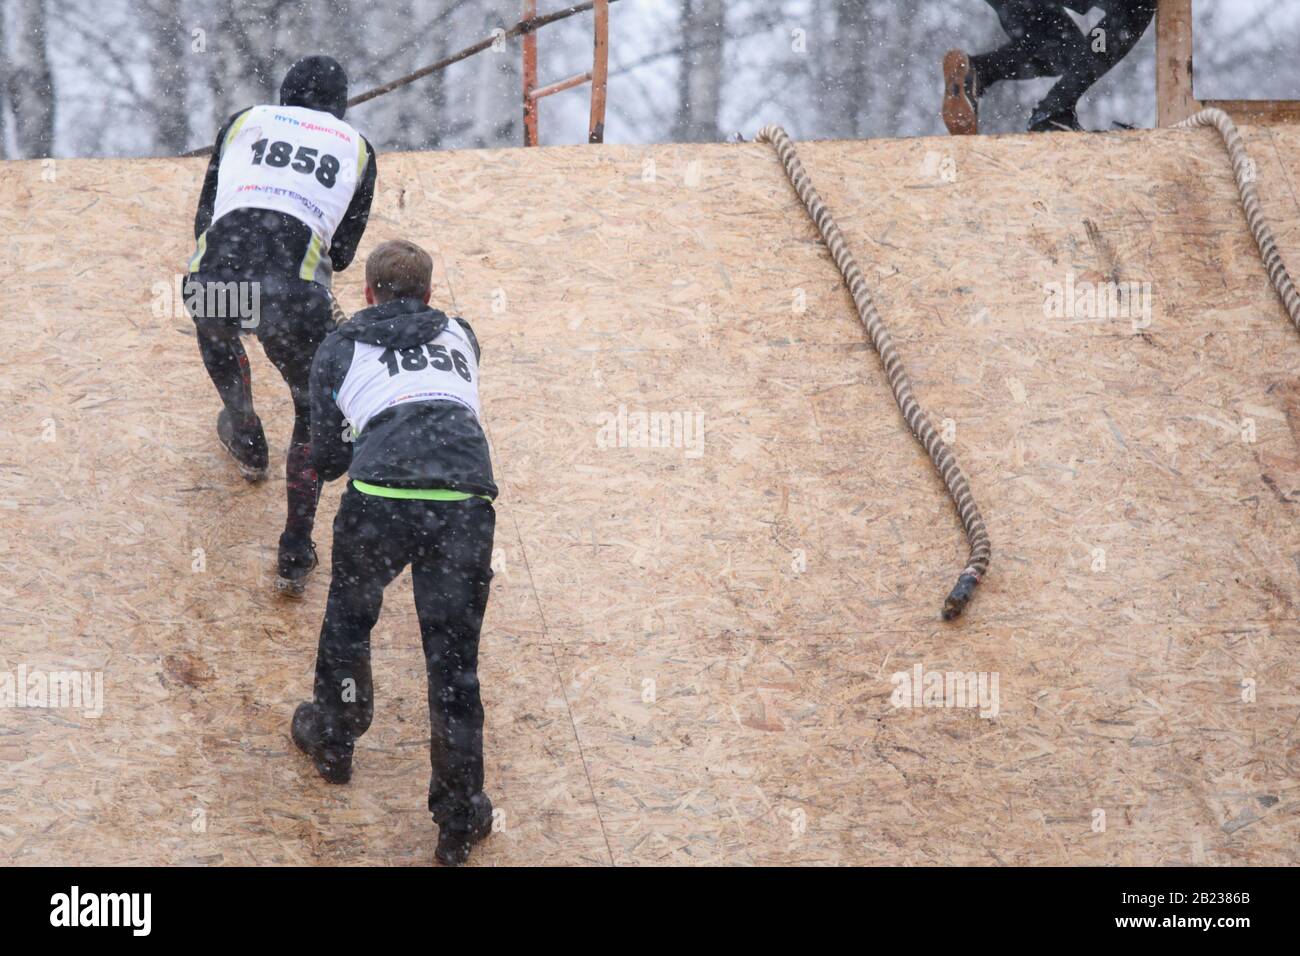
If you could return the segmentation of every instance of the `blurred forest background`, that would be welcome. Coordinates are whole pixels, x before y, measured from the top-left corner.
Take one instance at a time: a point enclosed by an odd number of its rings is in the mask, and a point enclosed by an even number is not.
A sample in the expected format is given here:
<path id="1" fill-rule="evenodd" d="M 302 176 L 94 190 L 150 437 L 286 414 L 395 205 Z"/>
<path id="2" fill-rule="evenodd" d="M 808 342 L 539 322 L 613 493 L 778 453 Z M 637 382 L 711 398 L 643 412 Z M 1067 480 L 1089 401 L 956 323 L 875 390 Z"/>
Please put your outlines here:
<path id="1" fill-rule="evenodd" d="M 280 77 L 295 58 L 315 51 L 331 54 L 348 68 L 353 94 L 425 65 L 519 20 L 521 0 L 3 0 L 0 22 L 0 157 L 170 155 L 209 144 L 221 122 L 239 107 L 275 100 Z M 940 57 L 952 46 L 985 51 L 1006 41 L 993 10 L 982 0 L 621 0 L 611 8 L 611 81 L 606 137 L 609 142 L 719 141 L 740 133 L 749 138 L 766 122 L 781 122 L 798 138 L 903 136 L 939 133 Z M 381 151 L 518 145 L 522 142 L 520 40 L 513 40 L 410 86 L 356 108 L 348 117 Z M 1240 53 L 1254 42 L 1277 42 L 1277 11 L 1299 16 L 1300 0 L 1197 0 L 1197 88 L 1207 74 L 1242 97 L 1261 77 L 1260 60 Z M 1106 130 L 1116 121 L 1143 127 L 1154 123 L 1154 31 L 1152 27 L 1134 52 L 1085 97 L 1079 116 L 1086 127 Z M 542 84 L 590 68 L 591 14 L 584 14 L 538 32 Z M 981 107 L 986 132 L 1022 131 L 1032 106 L 1051 84 L 1051 79 L 995 87 Z M 582 88 L 542 101 L 541 130 L 544 144 L 585 141 L 589 94 Z M 1201 42 L 1225 24 L 1238 46 Z M 569 0 L 539 0 L 540 14 L 567 7 Z M 1077 21 L 1085 29 L 1103 16 L 1095 9 Z"/>

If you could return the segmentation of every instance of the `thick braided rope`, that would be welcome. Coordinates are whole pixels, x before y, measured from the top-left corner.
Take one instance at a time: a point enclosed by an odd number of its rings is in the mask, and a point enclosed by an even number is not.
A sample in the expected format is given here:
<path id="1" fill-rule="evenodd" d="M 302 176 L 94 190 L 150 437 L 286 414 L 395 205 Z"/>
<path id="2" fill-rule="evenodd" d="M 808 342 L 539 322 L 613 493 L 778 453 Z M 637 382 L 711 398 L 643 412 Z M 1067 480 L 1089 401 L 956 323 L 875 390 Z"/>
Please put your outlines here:
<path id="1" fill-rule="evenodd" d="M 1248 224 L 1258 247 L 1268 275 L 1294 325 L 1300 332 L 1300 297 L 1277 248 L 1274 235 L 1264 216 L 1255 185 L 1256 167 L 1247 152 L 1237 128 L 1226 112 L 1216 108 L 1208 108 L 1177 124 L 1174 128 L 1186 128 L 1212 126 L 1218 131 L 1228 152 Z"/>
<path id="2" fill-rule="evenodd" d="M 914 395 L 910 381 L 896 348 L 876 309 L 861 271 L 829 210 L 813 186 L 798 157 L 794 143 L 780 126 L 767 126 L 758 133 L 758 141 L 770 143 L 776 150 L 792 185 L 816 225 L 849 289 L 861 320 L 882 362 L 901 413 L 913 435 L 925 449 L 944 483 L 963 524 L 970 547 L 968 562 L 944 604 L 943 619 L 951 620 L 960 614 L 987 570 L 991 554 L 991 544 L 982 516 L 975 502 L 967 480 L 950 449 L 943 441 Z"/>

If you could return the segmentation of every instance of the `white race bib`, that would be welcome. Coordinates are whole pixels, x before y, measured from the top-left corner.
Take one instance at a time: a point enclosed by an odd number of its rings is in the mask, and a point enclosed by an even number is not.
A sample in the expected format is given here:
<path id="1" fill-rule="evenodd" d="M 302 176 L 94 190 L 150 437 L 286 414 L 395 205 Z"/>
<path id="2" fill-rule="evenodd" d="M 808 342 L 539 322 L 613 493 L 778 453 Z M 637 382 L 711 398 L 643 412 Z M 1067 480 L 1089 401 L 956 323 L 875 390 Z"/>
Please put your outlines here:
<path id="1" fill-rule="evenodd" d="M 236 119 L 222 146 L 213 221 L 236 209 L 252 207 L 286 212 L 306 223 L 328 251 L 334 232 L 346 213 L 367 160 L 367 151 L 360 135 L 351 125 L 325 112 L 296 107 L 262 105 L 252 108 Z"/>
<path id="2" fill-rule="evenodd" d="M 419 346 L 397 350 L 355 341 L 352 362 L 337 395 L 337 404 L 357 435 L 361 433 L 372 418 L 395 406 L 413 402 L 450 401 L 461 405 L 479 417 L 479 370 L 473 347 L 459 323 L 450 319 L 447 328 L 430 342 Z"/>

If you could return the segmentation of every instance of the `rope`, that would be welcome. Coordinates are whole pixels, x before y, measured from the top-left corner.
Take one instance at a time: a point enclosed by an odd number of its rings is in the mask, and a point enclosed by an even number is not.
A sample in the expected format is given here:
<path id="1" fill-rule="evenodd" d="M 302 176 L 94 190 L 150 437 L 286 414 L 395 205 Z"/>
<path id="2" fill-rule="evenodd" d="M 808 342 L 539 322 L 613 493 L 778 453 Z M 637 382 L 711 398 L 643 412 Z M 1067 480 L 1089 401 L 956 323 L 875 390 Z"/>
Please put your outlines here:
<path id="1" fill-rule="evenodd" d="M 349 315 L 342 307 L 333 291 L 329 289 L 329 296 L 331 308 L 331 313 L 335 328 L 337 328 L 345 323 L 349 320 Z"/>
<path id="2" fill-rule="evenodd" d="M 778 154 L 793 187 L 816 225 L 849 289 L 861 320 L 883 364 L 897 404 L 912 434 L 925 449 L 945 485 L 964 527 L 970 547 L 968 562 L 944 603 L 942 614 L 943 620 L 952 620 L 961 614 L 990 565 L 991 545 L 983 518 L 975 502 L 967 480 L 950 448 L 943 441 L 913 394 L 911 383 L 889 333 L 879 316 L 860 269 L 829 210 L 813 186 L 798 157 L 794 143 L 780 126 L 767 126 L 760 131 L 757 141 L 771 143 Z"/>
<path id="3" fill-rule="evenodd" d="M 1179 130 L 1212 125 L 1218 131 L 1229 155 L 1247 221 L 1260 253 L 1270 280 L 1297 330 L 1300 331 L 1300 297 L 1277 248 L 1274 235 L 1264 216 L 1255 186 L 1256 167 L 1247 152 L 1234 122 L 1222 109 L 1208 108 L 1175 125 Z"/>

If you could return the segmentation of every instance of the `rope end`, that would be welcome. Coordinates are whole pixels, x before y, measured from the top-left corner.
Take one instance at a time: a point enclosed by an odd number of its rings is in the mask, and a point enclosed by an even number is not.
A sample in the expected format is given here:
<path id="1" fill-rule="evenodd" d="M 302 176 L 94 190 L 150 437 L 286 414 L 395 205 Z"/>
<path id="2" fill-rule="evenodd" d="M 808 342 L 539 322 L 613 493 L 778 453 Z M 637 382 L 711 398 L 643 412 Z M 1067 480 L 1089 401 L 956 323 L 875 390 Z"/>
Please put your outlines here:
<path id="1" fill-rule="evenodd" d="M 954 620 L 961 614 L 973 596 L 980 579 L 973 574 L 963 573 L 945 601 L 942 613 L 942 619 L 946 621 Z"/>

